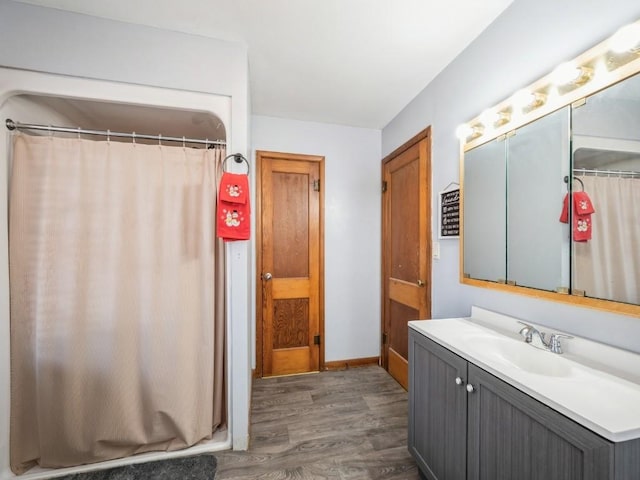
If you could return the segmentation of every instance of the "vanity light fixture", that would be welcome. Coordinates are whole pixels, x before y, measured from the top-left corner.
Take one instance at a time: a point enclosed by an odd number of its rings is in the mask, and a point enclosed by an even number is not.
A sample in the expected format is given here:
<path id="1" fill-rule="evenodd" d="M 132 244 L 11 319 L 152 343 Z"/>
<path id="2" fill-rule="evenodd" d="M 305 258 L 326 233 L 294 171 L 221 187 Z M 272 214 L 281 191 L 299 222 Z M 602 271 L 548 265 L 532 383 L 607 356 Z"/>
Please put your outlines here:
<path id="1" fill-rule="evenodd" d="M 457 127 L 456 131 L 456 135 L 460 140 L 465 141 L 469 141 L 479 137 L 484 133 L 484 126 L 481 124 L 474 124 L 473 126 L 469 124 L 462 124 Z"/>
<path id="2" fill-rule="evenodd" d="M 485 126 L 490 127 L 496 128 L 505 124 L 509 122 L 510 118 L 510 112 L 505 110 L 497 111 L 493 109 L 486 109 L 479 117 L 481 124 Z"/>
<path id="3" fill-rule="evenodd" d="M 526 89 L 523 89 L 515 93 L 512 99 L 512 103 L 515 109 L 524 110 L 530 110 L 542 106 L 546 101 L 546 95 L 542 93 L 538 92 L 534 92 Z"/>
<path id="4" fill-rule="evenodd" d="M 571 62 L 565 62 L 554 69 L 551 75 L 551 80 L 558 85 L 566 85 L 571 84 L 580 85 L 585 83 L 590 80 L 593 75 L 593 69 L 588 67 L 578 66 Z"/>
<path id="5" fill-rule="evenodd" d="M 511 119 L 511 115 L 510 111 L 501 111 L 497 113 L 497 119 L 494 123 L 494 126 L 497 127 L 504 125 L 510 121 Z"/>
<path id="6" fill-rule="evenodd" d="M 609 39 L 609 48 L 616 53 L 622 53 L 631 51 L 636 53 L 640 53 L 640 23 L 635 23 L 628 25 L 621 28 Z"/>

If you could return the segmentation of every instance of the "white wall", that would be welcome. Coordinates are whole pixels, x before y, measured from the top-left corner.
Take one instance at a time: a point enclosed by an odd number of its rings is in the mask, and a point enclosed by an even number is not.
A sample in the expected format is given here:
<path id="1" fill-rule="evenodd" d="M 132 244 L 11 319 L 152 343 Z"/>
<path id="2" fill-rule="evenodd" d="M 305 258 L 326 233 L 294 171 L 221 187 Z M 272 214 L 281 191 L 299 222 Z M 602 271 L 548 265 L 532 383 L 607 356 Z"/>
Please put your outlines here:
<path id="1" fill-rule="evenodd" d="M 484 109 L 502 101 L 516 91 L 548 73 L 561 62 L 573 58 L 611 35 L 617 28 L 640 18 L 640 3 L 636 0 L 515 0 L 513 4 L 382 130 L 382 155 L 387 154 L 427 125 L 432 125 L 433 140 L 432 153 L 433 168 L 432 189 L 436 192 L 459 177 L 459 146 L 454 134 L 456 126 L 474 117 Z M 485 289 L 463 286 L 459 282 L 459 241 L 445 240 L 440 243 L 442 259 L 433 261 L 432 313 L 435 318 L 468 315 L 473 304 L 526 319 L 625 348 L 640 352 L 640 319 L 627 317 Z M 434 215 L 433 232 L 437 232 Z"/>
<path id="2" fill-rule="evenodd" d="M 333 361 L 378 356 L 380 348 L 380 236 L 381 221 L 380 130 L 289 120 L 263 116 L 252 116 L 252 148 L 258 150 L 317 155 L 325 156 L 325 355 L 326 361 Z"/>
<path id="3" fill-rule="evenodd" d="M 229 97 L 231 105 L 230 125 L 226 125 L 228 150 L 247 155 L 249 132 L 248 66 L 246 46 L 203 37 L 119 22 L 4 0 L 0 0 L 0 66 L 59 74 L 72 77 L 104 80 L 210 94 Z M 249 242 L 236 242 L 228 246 L 228 288 L 229 346 L 228 357 L 233 373 L 228 384 L 231 391 L 230 418 L 234 449 L 245 449 L 248 445 L 248 426 L 251 378 L 251 361 L 250 328 L 252 324 L 250 294 L 251 283 Z M 8 305 L 1 304 L 0 310 L 4 316 L 8 310 Z M 102 98 L 97 89 L 91 97 Z M 46 90 L 46 85 L 38 87 L 38 93 Z M 153 98 L 149 103 L 156 104 L 157 99 Z M 75 96 L 72 90 L 66 95 Z M 161 98 L 158 106 L 163 106 Z"/>

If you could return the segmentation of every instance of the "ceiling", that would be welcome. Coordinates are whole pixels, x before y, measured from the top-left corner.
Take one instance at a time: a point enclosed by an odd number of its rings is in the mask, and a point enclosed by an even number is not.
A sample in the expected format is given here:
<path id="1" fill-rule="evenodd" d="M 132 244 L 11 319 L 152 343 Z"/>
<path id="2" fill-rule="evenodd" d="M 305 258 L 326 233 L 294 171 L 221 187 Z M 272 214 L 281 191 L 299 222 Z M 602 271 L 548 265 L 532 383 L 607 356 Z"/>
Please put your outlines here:
<path id="1" fill-rule="evenodd" d="M 380 129 L 386 125 L 442 70 L 514 0 L 180 0 L 105 0 L 98 2 L 82 0 L 19 0 L 24 2 L 122 21 L 243 43 L 248 46 L 252 113 L 262 115 Z"/>

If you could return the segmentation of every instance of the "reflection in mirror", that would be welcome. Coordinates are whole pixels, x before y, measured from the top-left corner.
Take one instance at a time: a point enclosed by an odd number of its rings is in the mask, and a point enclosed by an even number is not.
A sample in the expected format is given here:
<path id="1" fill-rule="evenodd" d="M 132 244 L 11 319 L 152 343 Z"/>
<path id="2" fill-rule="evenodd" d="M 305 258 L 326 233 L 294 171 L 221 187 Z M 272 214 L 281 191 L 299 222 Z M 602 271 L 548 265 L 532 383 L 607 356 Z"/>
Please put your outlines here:
<path id="1" fill-rule="evenodd" d="M 506 224 L 505 220 L 506 210 L 505 182 L 506 178 L 505 151 L 505 142 L 494 140 L 466 152 L 464 166 L 464 197 L 463 201 L 464 245 L 463 267 L 465 276 L 472 278 L 497 282 L 506 280 L 506 261 L 505 254 Z"/>
<path id="2" fill-rule="evenodd" d="M 569 253 L 568 226 L 558 221 L 562 204 L 567 188 L 563 180 L 569 171 L 569 107 L 565 107 L 517 130 L 515 135 L 507 138 L 507 281 L 518 285 L 552 291 L 566 291 L 569 287 Z"/>
<path id="3" fill-rule="evenodd" d="M 573 138 L 573 175 L 584 184 L 583 200 L 590 201 L 595 212 L 587 217 L 590 222 L 583 225 L 584 234 L 576 236 L 581 212 L 574 210 L 573 231 L 573 292 L 582 291 L 586 296 L 640 305 L 640 75 L 636 75 L 588 98 L 586 104 L 572 111 Z M 574 185 L 574 208 L 582 187 L 577 181 Z"/>

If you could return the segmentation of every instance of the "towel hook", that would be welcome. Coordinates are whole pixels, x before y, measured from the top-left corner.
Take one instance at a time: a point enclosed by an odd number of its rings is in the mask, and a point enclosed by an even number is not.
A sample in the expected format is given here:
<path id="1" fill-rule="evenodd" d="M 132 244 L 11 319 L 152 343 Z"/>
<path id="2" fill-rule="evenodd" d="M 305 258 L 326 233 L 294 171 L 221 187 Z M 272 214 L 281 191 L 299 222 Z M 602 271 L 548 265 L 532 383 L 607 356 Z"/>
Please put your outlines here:
<path id="1" fill-rule="evenodd" d="M 574 176 L 573 179 L 574 180 L 578 181 L 580 183 L 582 191 L 586 190 L 585 189 L 583 181 L 579 178 Z M 570 177 L 566 176 L 564 178 L 564 183 L 569 183 L 569 178 Z"/>
<path id="2" fill-rule="evenodd" d="M 234 153 L 236 154 L 231 154 L 226 157 L 225 158 L 222 164 L 223 172 L 227 173 L 226 167 L 226 163 L 228 159 L 233 158 L 236 163 L 245 163 L 247 167 L 247 171 L 246 173 L 248 176 L 250 169 L 250 165 L 248 161 L 243 155 L 239 153 Z"/>

